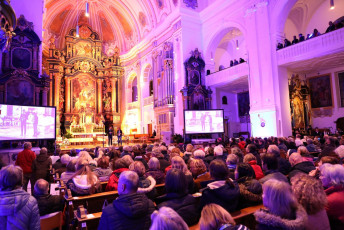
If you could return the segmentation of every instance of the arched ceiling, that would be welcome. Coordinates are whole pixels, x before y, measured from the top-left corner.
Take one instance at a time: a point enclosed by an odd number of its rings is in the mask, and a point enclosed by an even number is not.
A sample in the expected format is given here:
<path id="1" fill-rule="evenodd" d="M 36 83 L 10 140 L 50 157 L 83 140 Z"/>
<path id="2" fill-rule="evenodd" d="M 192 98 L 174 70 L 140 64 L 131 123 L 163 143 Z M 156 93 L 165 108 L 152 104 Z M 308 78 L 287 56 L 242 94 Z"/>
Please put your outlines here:
<path id="1" fill-rule="evenodd" d="M 47 50 L 50 37 L 54 35 L 56 42 L 56 48 L 63 48 L 65 36 L 71 28 L 75 28 L 77 24 L 86 24 L 99 34 L 104 43 L 104 48 L 109 47 L 118 46 L 121 53 L 125 53 L 142 40 L 145 36 L 162 22 L 172 11 L 178 4 L 179 0 L 45 0 L 45 10 L 43 22 L 43 49 Z M 85 17 L 85 5 L 87 1 L 90 6 L 90 17 Z"/>

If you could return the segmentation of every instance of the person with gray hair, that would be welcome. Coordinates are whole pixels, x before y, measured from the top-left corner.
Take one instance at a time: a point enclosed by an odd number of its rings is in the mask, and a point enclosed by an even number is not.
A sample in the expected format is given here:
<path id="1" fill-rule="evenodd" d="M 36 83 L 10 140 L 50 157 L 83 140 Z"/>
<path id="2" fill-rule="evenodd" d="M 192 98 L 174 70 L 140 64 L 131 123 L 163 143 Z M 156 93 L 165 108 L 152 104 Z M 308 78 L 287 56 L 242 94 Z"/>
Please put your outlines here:
<path id="1" fill-rule="evenodd" d="M 1 199 L 0 206 L 0 229 L 17 230 L 40 230 L 40 218 L 39 211 L 36 199 L 30 195 L 30 194 L 23 190 L 21 188 L 23 184 L 23 170 L 17 166 L 10 165 L 5 167 L 0 170 L 0 195 Z"/>
<path id="2" fill-rule="evenodd" d="M 18 153 L 17 158 L 15 164 L 16 165 L 21 167 L 23 171 L 23 188 L 26 192 L 27 191 L 27 187 L 30 180 L 31 186 L 32 188 L 34 184 L 32 180 L 32 166 L 34 159 L 35 161 L 36 156 L 35 152 L 32 151 L 32 146 L 31 142 L 25 142 L 24 145 L 24 150 Z"/>
<path id="3" fill-rule="evenodd" d="M 47 153 L 47 148 L 43 148 L 45 147 L 41 148 L 40 153 L 37 157 L 33 162 L 32 167 L 32 179 L 33 183 L 31 185 L 31 189 L 33 192 L 33 188 L 35 183 L 38 179 L 43 179 L 47 181 L 50 181 L 50 171 L 52 168 L 52 160 L 48 154 Z"/>
<path id="4" fill-rule="evenodd" d="M 168 207 L 161 207 L 158 211 L 154 211 L 154 212 L 151 216 L 152 224 L 150 228 L 150 230 L 172 230 L 176 229 L 181 230 L 189 230 L 188 226 L 180 216 L 179 214 L 172 209 Z"/>
<path id="5" fill-rule="evenodd" d="M 291 168 L 291 166 L 288 160 L 285 159 L 280 157 L 280 149 L 275 145 L 270 145 L 267 150 L 267 153 L 271 153 L 275 155 L 278 160 L 278 171 L 285 175 L 286 175 L 290 172 Z"/>
<path id="6" fill-rule="evenodd" d="M 290 180 L 295 176 L 300 173 L 309 175 L 308 174 L 313 170 L 315 170 L 315 167 L 313 163 L 309 161 L 303 159 L 303 157 L 299 154 L 301 153 L 294 153 L 289 157 L 289 161 L 292 167 L 290 172 L 288 176 Z"/>
<path id="7" fill-rule="evenodd" d="M 49 194 L 49 184 L 46 180 L 42 179 L 38 179 L 40 180 L 37 180 L 34 186 L 34 197 L 36 198 L 38 205 L 40 216 L 60 211 L 63 211 L 64 205 L 64 200 L 58 195 L 53 195 Z"/>
<path id="8" fill-rule="evenodd" d="M 139 184 L 139 177 L 136 172 L 130 171 L 125 171 L 120 174 L 118 185 L 118 191 L 119 197 L 111 204 L 104 208 L 101 217 L 98 228 L 98 230 L 113 229 L 127 229 L 148 230 L 151 224 L 150 215 L 154 212 L 155 208 L 153 202 L 147 198 L 145 194 L 137 193 L 138 188 Z"/>
<path id="9" fill-rule="evenodd" d="M 238 162 L 239 164 L 239 159 L 237 155 L 233 154 L 229 154 L 227 157 L 226 162 L 226 164 L 228 168 L 229 174 L 229 178 L 232 178 L 230 179 L 235 180 L 235 172 Z"/>
<path id="10" fill-rule="evenodd" d="M 320 175 L 319 179 L 321 180 L 323 187 L 325 187 L 325 191 L 327 198 L 328 203 L 326 207 L 326 210 L 330 221 L 331 229 L 344 229 L 344 211 L 343 213 L 344 207 L 344 168 L 342 165 L 338 164 L 333 165 L 328 163 L 324 163 L 324 164 L 320 166 Z"/>

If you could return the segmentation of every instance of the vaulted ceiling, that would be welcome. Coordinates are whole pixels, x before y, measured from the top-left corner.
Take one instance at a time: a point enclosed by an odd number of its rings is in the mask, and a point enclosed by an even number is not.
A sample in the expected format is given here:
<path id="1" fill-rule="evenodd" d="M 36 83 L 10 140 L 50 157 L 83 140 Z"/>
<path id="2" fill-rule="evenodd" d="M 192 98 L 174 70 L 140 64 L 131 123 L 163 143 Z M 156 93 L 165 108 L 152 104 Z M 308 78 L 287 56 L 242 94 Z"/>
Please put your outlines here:
<path id="1" fill-rule="evenodd" d="M 44 31 L 43 38 L 43 47 L 46 51 L 48 47 L 50 37 L 54 36 L 56 40 L 56 48 L 63 48 L 65 36 L 71 28 L 75 28 L 77 24 L 86 24 L 99 34 L 105 45 L 105 49 L 108 47 L 118 46 L 121 53 L 125 53 L 142 40 L 153 29 L 163 22 L 166 17 L 171 13 L 174 8 L 178 6 L 180 0 L 45 0 L 45 12 L 43 22 L 43 27 Z M 89 4 L 90 14 L 89 18 L 85 16 L 85 7 L 87 1 Z"/>

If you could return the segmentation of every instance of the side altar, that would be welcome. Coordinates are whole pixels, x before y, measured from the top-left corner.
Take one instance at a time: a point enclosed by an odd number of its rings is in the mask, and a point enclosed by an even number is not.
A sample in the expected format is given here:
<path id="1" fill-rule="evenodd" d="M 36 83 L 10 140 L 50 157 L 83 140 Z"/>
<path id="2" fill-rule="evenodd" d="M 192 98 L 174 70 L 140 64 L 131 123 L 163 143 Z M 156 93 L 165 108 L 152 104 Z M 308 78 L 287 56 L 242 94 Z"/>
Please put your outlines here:
<path id="1" fill-rule="evenodd" d="M 119 56 L 120 52 L 117 47 L 105 53 L 103 51 L 103 44 L 98 33 L 94 31 L 87 25 L 80 25 L 79 34 L 78 36 L 75 29 L 71 29 L 65 37 L 65 44 L 63 49 L 57 49 L 55 45 L 55 38 L 51 37 L 49 41 L 49 56 L 47 60 L 50 80 L 49 105 L 56 106 L 57 110 L 56 124 L 57 134 L 62 136 L 67 132 L 73 135 L 84 134 L 102 134 L 107 131 L 109 126 L 120 127 L 120 109 L 121 93 L 120 82 L 124 74 L 124 70 L 121 65 Z"/>

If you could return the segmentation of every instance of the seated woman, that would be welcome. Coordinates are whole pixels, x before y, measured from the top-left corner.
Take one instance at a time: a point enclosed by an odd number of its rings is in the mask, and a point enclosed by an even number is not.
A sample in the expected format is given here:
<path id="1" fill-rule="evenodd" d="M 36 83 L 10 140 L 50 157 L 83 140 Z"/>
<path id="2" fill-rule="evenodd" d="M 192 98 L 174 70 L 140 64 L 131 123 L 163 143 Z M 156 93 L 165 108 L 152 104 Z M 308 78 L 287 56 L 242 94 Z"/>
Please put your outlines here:
<path id="1" fill-rule="evenodd" d="M 182 158 L 178 156 L 174 156 L 171 161 L 171 168 L 179 169 L 185 174 L 187 182 L 188 193 L 191 194 L 195 192 L 195 187 L 192 174 L 188 169 L 187 166 Z"/>
<path id="2" fill-rule="evenodd" d="M 291 179 L 292 187 L 293 192 L 296 198 L 306 211 L 308 215 L 308 221 L 305 229 L 313 230 L 330 229 L 329 220 L 325 208 L 327 201 L 326 195 L 323 189 L 322 185 L 320 181 L 310 176 L 303 174 L 299 174 Z"/>
<path id="3" fill-rule="evenodd" d="M 245 208 L 250 206 L 254 206 L 259 204 L 262 203 L 262 185 L 255 179 L 255 175 L 254 171 L 250 165 L 245 163 L 239 163 L 237 166 L 235 173 L 235 177 L 240 189 L 239 209 Z"/>
<path id="4" fill-rule="evenodd" d="M 216 204 L 207 204 L 203 209 L 201 213 L 200 224 L 200 230 L 247 230 L 249 229 L 245 226 L 239 224 L 237 226 L 233 218 L 225 209 L 220 206 Z"/>
<path id="5" fill-rule="evenodd" d="M 249 153 L 244 156 L 244 163 L 246 163 L 250 165 L 251 165 L 252 169 L 253 169 L 255 174 L 255 178 L 258 180 L 264 177 L 264 174 L 261 168 L 257 163 L 257 159 L 253 154 Z"/>
<path id="6" fill-rule="evenodd" d="M 217 159 L 212 161 L 209 167 L 211 178 L 215 181 L 208 184 L 206 189 L 204 191 L 203 189 L 200 205 L 201 208 L 208 204 L 213 203 L 217 204 L 221 206 L 229 212 L 237 210 L 239 199 L 240 194 L 239 187 L 233 180 L 228 177 L 229 173 L 226 165 L 221 159 Z"/>
<path id="7" fill-rule="evenodd" d="M 199 159 L 191 159 L 190 164 L 190 170 L 193 176 L 195 185 L 196 185 L 198 189 L 201 189 L 201 187 L 200 183 L 203 181 L 207 181 L 211 180 L 210 173 L 208 172 L 207 171 L 206 165 L 204 164 L 203 160 Z"/>
<path id="8" fill-rule="evenodd" d="M 108 191 L 118 190 L 117 189 L 118 183 L 120 174 L 125 171 L 127 171 L 129 170 L 129 166 L 133 161 L 131 157 L 127 155 L 117 160 L 116 160 L 114 164 L 114 170 L 111 175 L 109 179 L 108 183 L 105 190 Z"/>
<path id="9" fill-rule="evenodd" d="M 67 171 L 62 173 L 60 179 L 64 182 L 62 183 L 66 184 L 68 180 L 72 178 L 72 177 L 75 173 L 76 169 L 76 165 L 77 159 L 72 159 L 67 165 L 66 170 Z"/>
<path id="10" fill-rule="evenodd" d="M 28 193 L 22 189 L 23 181 L 23 170 L 18 166 L 8 165 L 10 166 L 3 167 L 0 171 L 0 195 L 1 199 L 0 210 L 0 229 L 24 229 L 37 230 L 41 229 L 40 226 L 40 218 L 39 211 L 36 199 Z"/>
<path id="11" fill-rule="evenodd" d="M 146 171 L 146 176 L 152 176 L 155 180 L 157 184 L 163 184 L 165 181 L 165 175 L 160 169 L 160 163 L 158 159 L 156 157 L 152 157 L 148 162 L 148 166 L 149 168 L 147 172 Z"/>
<path id="12" fill-rule="evenodd" d="M 181 170 L 177 169 L 172 169 L 168 171 L 166 176 L 165 185 L 166 193 L 168 194 L 156 198 L 156 203 L 158 204 L 158 208 L 164 207 L 169 207 L 176 211 L 184 220 L 189 226 L 191 226 L 197 223 L 199 218 L 199 213 L 197 207 L 197 202 L 195 198 L 191 195 L 187 193 L 187 183 L 185 174 Z"/>
<path id="13" fill-rule="evenodd" d="M 88 165 L 88 161 L 82 158 L 79 158 L 77 164 L 77 171 L 72 177 L 66 184 L 67 188 L 71 190 L 72 194 L 72 196 L 77 196 L 90 195 L 101 191 L 101 189 L 100 182 L 98 178 L 92 171 Z"/>
<path id="14" fill-rule="evenodd" d="M 179 215 L 172 209 L 167 207 L 163 207 L 158 210 L 160 211 L 154 211 L 151 216 L 151 220 L 152 224 L 151 225 L 150 230 L 187 230 L 189 229 L 187 225 Z"/>
<path id="15" fill-rule="evenodd" d="M 98 159 L 97 164 L 98 168 L 97 166 L 93 171 L 99 179 L 101 181 L 108 181 L 110 176 L 112 173 L 112 171 L 109 167 L 109 158 L 106 156 L 102 156 L 102 157 Z"/>
<path id="16" fill-rule="evenodd" d="M 263 184 L 263 203 L 267 210 L 260 210 L 255 212 L 255 216 L 257 223 L 256 229 L 298 229 L 305 229 L 307 222 L 307 214 L 301 205 L 300 206 L 292 193 L 291 187 L 288 183 L 274 179 L 270 179 Z"/>
<path id="17" fill-rule="evenodd" d="M 326 188 L 325 191 L 327 198 L 328 203 L 326 207 L 327 214 L 331 225 L 331 229 L 344 229 L 344 211 L 343 213 L 344 207 L 344 167 L 339 164 L 332 165 L 325 162 L 320 168 L 320 179 L 324 188 Z"/>
<path id="18" fill-rule="evenodd" d="M 155 188 L 156 182 L 153 177 L 150 176 L 148 177 L 145 176 L 145 168 L 144 164 L 140 161 L 135 161 L 129 166 L 129 170 L 133 171 L 137 173 L 139 177 L 139 180 L 138 193 L 145 193 L 150 198 L 154 198 L 156 193 Z"/>

